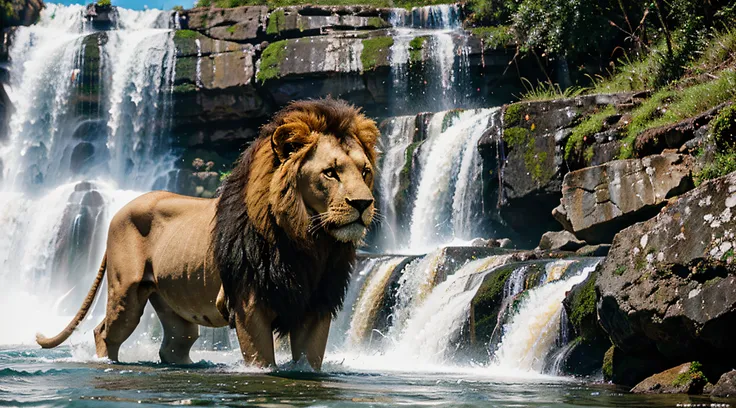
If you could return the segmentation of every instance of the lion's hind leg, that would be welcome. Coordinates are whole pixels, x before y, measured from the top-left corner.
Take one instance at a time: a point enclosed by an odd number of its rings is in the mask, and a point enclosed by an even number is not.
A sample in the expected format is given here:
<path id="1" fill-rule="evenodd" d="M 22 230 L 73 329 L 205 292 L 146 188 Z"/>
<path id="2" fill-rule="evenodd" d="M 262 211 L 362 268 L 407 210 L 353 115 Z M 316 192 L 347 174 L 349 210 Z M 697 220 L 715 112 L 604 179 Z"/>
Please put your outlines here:
<path id="1" fill-rule="evenodd" d="M 166 304 L 159 294 L 153 293 L 149 299 L 155 310 L 161 322 L 163 329 L 163 339 L 161 347 L 159 351 L 159 355 L 163 363 L 183 365 L 192 363 L 189 353 L 192 346 L 199 336 L 199 326 L 184 319 L 174 312 L 172 308 Z"/>

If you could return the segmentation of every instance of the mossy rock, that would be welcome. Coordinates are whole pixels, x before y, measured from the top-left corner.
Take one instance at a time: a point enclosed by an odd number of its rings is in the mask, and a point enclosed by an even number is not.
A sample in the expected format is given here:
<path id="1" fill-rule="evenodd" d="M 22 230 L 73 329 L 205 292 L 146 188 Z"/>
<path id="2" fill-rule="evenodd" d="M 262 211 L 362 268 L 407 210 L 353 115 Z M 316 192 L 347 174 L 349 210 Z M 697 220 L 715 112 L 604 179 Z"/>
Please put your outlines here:
<path id="1" fill-rule="evenodd" d="M 281 66 L 287 55 L 286 46 L 288 41 L 282 40 L 270 44 L 262 53 L 260 61 L 260 67 L 256 76 L 257 80 L 262 83 L 272 79 L 279 78 L 281 74 Z"/>
<path id="2" fill-rule="evenodd" d="M 654 393 L 659 394 L 663 393 L 668 394 L 672 393 L 685 394 L 701 394 L 708 381 L 703 371 L 702 365 L 695 360 L 694 362 L 686 363 L 651 376 L 647 378 L 635 386 L 632 390 L 633 393 L 645 393 L 649 394 Z"/>
<path id="3" fill-rule="evenodd" d="M 374 70 L 377 66 L 382 65 L 381 62 L 390 60 L 390 49 L 394 42 L 393 38 L 388 36 L 379 37 L 371 38 L 362 40 L 363 48 L 361 55 L 361 60 L 364 71 Z"/>

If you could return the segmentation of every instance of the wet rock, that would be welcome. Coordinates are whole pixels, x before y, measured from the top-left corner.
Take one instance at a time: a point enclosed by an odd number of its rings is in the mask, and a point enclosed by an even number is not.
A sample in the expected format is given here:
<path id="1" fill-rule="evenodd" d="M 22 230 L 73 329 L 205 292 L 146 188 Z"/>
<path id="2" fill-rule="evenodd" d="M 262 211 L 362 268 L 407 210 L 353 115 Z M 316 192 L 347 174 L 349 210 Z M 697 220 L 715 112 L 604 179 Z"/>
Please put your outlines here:
<path id="1" fill-rule="evenodd" d="M 582 256 L 598 256 L 603 257 L 607 255 L 610 251 L 611 245 L 605 244 L 598 244 L 596 245 L 587 245 L 577 250 L 575 254 Z"/>
<path id="2" fill-rule="evenodd" d="M 40 13 L 44 6 L 43 0 L 8 0 L 8 7 L 12 10 L 12 14 L 8 13 L 7 15 L 3 12 L 4 18 L 0 16 L 0 21 L 2 27 L 22 26 L 28 26 L 37 22 L 40 16 Z"/>
<path id="3" fill-rule="evenodd" d="M 610 381 L 616 384 L 631 386 L 635 385 L 654 373 L 664 370 L 667 366 L 667 362 L 657 353 L 627 353 L 612 345 L 605 353 L 602 366 L 603 377 L 605 381 Z"/>
<path id="4" fill-rule="evenodd" d="M 671 394 L 675 393 L 694 394 L 702 394 L 704 388 L 707 383 L 707 379 L 701 370 L 700 364 L 696 362 L 685 363 L 654 375 L 647 378 L 635 386 L 631 391 L 632 393 L 659 394 Z"/>
<path id="5" fill-rule="evenodd" d="M 9 124 L 10 116 L 14 109 L 6 92 L 4 87 L 0 82 L 0 142 L 6 142 L 8 137 Z"/>
<path id="6" fill-rule="evenodd" d="M 551 215 L 552 210 L 558 205 L 563 178 L 568 171 L 568 167 L 564 162 L 564 146 L 573 126 L 582 115 L 605 106 L 630 103 L 633 93 L 622 93 L 609 95 L 594 95 L 549 101 L 515 103 L 505 108 L 503 122 L 503 134 L 504 148 L 499 157 L 505 157 L 493 174 L 502 174 L 501 187 L 498 191 L 498 207 L 504 222 L 517 232 L 527 237 L 530 245 L 536 244 L 544 232 L 558 229 L 558 224 Z M 480 148 L 493 144 L 493 139 L 482 140 Z"/>
<path id="7" fill-rule="evenodd" d="M 618 231 L 637 222 L 645 220 L 655 215 L 668 198 L 684 193 L 693 187 L 692 172 L 693 162 L 691 157 L 672 153 L 667 153 L 639 159 L 620 160 L 571 172 L 566 175 L 562 187 L 561 208 L 556 209 L 554 213 L 557 218 L 564 216 L 568 219 L 561 223 L 578 237 L 590 243 L 609 243 Z"/>
<path id="8" fill-rule="evenodd" d="M 183 12 L 187 20 L 189 29 L 199 31 L 215 39 L 254 43 L 262 41 L 265 35 L 268 13 L 268 6 L 243 6 L 223 9 L 214 7 L 208 8 L 197 8 Z"/>
<path id="9" fill-rule="evenodd" d="M 488 239 L 479 238 L 475 238 L 470 242 L 470 246 L 475 247 L 500 248 L 510 248 L 514 245 L 511 240 L 507 238 L 496 239 L 492 238 Z"/>
<path id="10" fill-rule="evenodd" d="M 723 374 L 715 385 L 710 392 L 711 397 L 730 398 L 736 397 L 736 370 L 732 370 Z"/>
<path id="11" fill-rule="evenodd" d="M 539 243 L 539 249 L 546 250 L 575 251 L 585 246 L 585 242 L 578 239 L 571 233 L 568 231 L 560 231 L 556 232 L 550 231 L 545 233 L 544 233 Z"/>
<path id="12" fill-rule="evenodd" d="M 390 13 L 389 9 L 379 9 L 362 6 L 313 6 L 309 5 L 278 8 L 272 11 L 269 16 L 267 30 L 267 35 L 274 35 L 282 38 L 301 37 L 321 34 L 327 30 L 351 30 L 387 28 L 391 26 L 387 21 Z"/>
<path id="13" fill-rule="evenodd" d="M 109 5 L 99 5 L 95 3 L 90 3 L 85 10 L 85 17 L 87 21 L 91 22 L 93 28 L 97 30 L 110 30 L 116 26 L 118 19 L 118 14 L 117 7 Z"/>
<path id="14" fill-rule="evenodd" d="M 733 213 L 736 209 L 736 172 L 727 176 L 707 182 L 669 203 L 655 218 L 634 225 L 617 234 L 610 251 L 600 269 L 596 285 L 599 295 L 597 306 L 600 323 L 609 335 L 614 345 L 626 353 L 639 355 L 649 359 L 664 358 L 671 364 L 689 361 L 699 361 L 709 367 L 716 365 L 729 368 L 736 366 L 736 356 L 733 352 L 733 328 L 736 323 L 736 265 L 734 257 L 734 246 L 736 239 L 736 220 Z M 657 372 L 653 368 L 646 376 Z"/>

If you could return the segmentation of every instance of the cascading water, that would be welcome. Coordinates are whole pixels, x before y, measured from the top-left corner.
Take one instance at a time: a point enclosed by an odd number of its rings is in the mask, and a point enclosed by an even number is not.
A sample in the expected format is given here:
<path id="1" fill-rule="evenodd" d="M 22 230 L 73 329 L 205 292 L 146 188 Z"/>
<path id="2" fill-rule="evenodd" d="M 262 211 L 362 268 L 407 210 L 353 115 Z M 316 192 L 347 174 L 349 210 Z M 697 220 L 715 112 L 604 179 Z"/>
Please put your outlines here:
<path id="1" fill-rule="evenodd" d="M 580 272 L 564 279 L 559 275 L 548 283 L 531 290 L 525 296 L 505 330 L 502 340 L 494 355 L 495 365 L 502 368 L 523 371 L 543 372 L 545 360 L 552 350 L 559 335 L 562 310 L 562 301 L 569 290 L 586 279 L 589 273 L 595 270 L 599 260 L 595 260 L 592 265 L 585 266 Z M 567 263 L 556 269 L 566 271 L 571 265 L 573 261 L 564 261 Z"/>
<path id="2" fill-rule="evenodd" d="M 466 190 L 472 186 L 466 183 L 461 185 L 457 183 L 460 175 L 464 182 L 469 181 L 471 171 L 476 172 L 480 162 L 476 148 L 478 139 L 483 135 L 490 125 L 489 121 L 495 109 L 483 109 L 461 112 L 443 132 L 431 131 L 423 145 L 421 158 L 424 163 L 411 216 L 411 228 L 410 249 L 419 250 L 445 243 L 455 238 L 470 239 L 473 229 L 460 220 L 453 222 L 453 207 L 463 208 L 478 206 L 472 202 L 481 196 L 478 189 L 474 194 Z M 463 202 L 453 203 L 456 193 L 458 200 Z M 445 115 L 443 122 L 448 119 Z M 470 198 L 469 202 L 463 201 Z"/>
<path id="3" fill-rule="evenodd" d="M 3 166 L 0 226 L 9 234 L 0 243 L 0 276 L 5 283 L 0 292 L 6 306 L 33 312 L 23 315 L 23 321 L 4 322 L 14 318 L 5 312 L 0 319 L 0 324 L 16 328 L 0 336 L 0 344 L 32 342 L 36 331 L 51 332 L 60 329 L 81 304 L 101 260 L 110 219 L 121 207 L 142 193 L 130 190 L 148 191 L 168 170 L 170 114 L 175 52 L 172 33 L 169 27 L 170 13 L 152 10 L 138 12 L 118 8 L 113 31 L 95 31 L 85 19 L 83 7 L 48 4 L 37 25 L 17 29 L 12 43 L 9 94 L 16 109 L 10 120 L 10 133 L 7 143 L 0 147 L 0 156 Z M 98 300 L 88 320 L 97 323 L 105 305 Z"/>

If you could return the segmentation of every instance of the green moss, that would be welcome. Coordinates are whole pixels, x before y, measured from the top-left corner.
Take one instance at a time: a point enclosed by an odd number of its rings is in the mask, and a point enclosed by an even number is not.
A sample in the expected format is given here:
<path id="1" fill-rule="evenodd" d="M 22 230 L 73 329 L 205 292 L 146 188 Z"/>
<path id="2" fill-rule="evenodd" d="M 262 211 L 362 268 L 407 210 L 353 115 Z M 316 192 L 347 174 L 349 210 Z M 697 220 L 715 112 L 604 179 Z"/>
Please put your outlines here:
<path id="1" fill-rule="evenodd" d="M 604 355 L 602 366 L 602 372 L 604 381 L 611 381 L 613 376 L 613 360 L 615 347 L 611 346 Z"/>
<path id="2" fill-rule="evenodd" d="M 194 84 L 188 83 L 184 83 L 186 84 L 181 84 L 174 87 L 173 90 L 174 93 L 184 93 L 193 92 L 197 90 L 196 86 Z"/>
<path id="3" fill-rule="evenodd" d="M 619 266 L 614 270 L 614 274 L 618 276 L 622 276 L 626 271 L 626 267 L 622 265 L 620 266 Z"/>
<path id="4" fill-rule="evenodd" d="M 595 334 L 591 332 L 592 325 L 596 324 L 596 296 L 595 289 L 596 275 L 592 274 L 582 285 L 580 289 L 575 291 L 571 300 L 570 305 L 571 310 L 568 317 L 570 322 L 576 330 L 576 331 L 584 340 L 594 336 Z"/>
<path id="5" fill-rule="evenodd" d="M 480 344 L 487 344 L 492 335 L 498 320 L 498 316 L 503 299 L 504 285 L 515 268 L 514 266 L 508 266 L 497 270 L 489 274 L 485 279 L 472 301 L 472 305 L 475 321 L 475 329 L 476 341 Z"/>
<path id="6" fill-rule="evenodd" d="M 736 97 L 736 71 L 721 71 L 716 79 L 680 90 L 668 89 L 657 92 L 632 113 L 632 119 L 627 129 L 626 136 L 623 141 L 619 158 L 629 158 L 633 156 L 633 146 L 636 139 L 644 131 L 658 127 L 675 123 L 688 118 L 693 117 L 735 97 Z"/>
<path id="7" fill-rule="evenodd" d="M 522 104 L 510 104 L 512 105 L 507 105 L 504 111 L 504 127 L 511 127 L 521 125 L 523 107 Z"/>
<path id="8" fill-rule="evenodd" d="M 725 149 L 734 148 L 736 144 L 736 105 L 730 105 L 722 110 L 710 123 L 712 134 L 719 149 Z"/>
<path id="9" fill-rule="evenodd" d="M 263 52 L 261 58 L 261 63 L 256 78 L 262 83 L 270 79 L 278 78 L 280 75 L 280 68 L 281 64 L 285 59 L 287 54 L 286 50 L 287 40 L 282 40 L 270 44 Z"/>
<path id="10" fill-rule="evenodd" d="M 111 7 L 112 5 L 112 4 L 111 0 L 97 0 L 96 4 L 100 7 Z"/>
<path id="11" fill-rule="evenodd" d="M 225 30 L 230 34 L 234 34 L 236 31 L 237 27 L 234 25 L 230 26 Z"/>
<path id="12" fill-rule="evenodd" d="M 198 34 L 196 31 L 185 29 L 181 29 L 183 30 L 179 30 L 175 31 L 175 35 L 174 35 L 176 39 L 193 39 L 197 38 Z"/>
<path id="13" fill-rule="evenodd" d="M 536 141 L 531 130 L 519 127 L 512 127 L 504 130 L 503 139 L 510 147 L 521 150 L 523 156 L 525 167 L 534 181 L 541 184 L 549 180 L 552 176 L 551 170 L 546 166 L 547 156 L 547 152 L 537 150 L 536 145 Z"/>
<path id="14" fill-rule="evenodd" d="M 601 111 L 591 115 L 574 128 L 566 143 L 564 156 L 566 160 L 571 160 L 575 155 L 579 155 L 582 151 L 586 141 L 590 137 L 602 131 L 604 127 L 604 121 L 609 117 L 616 113 L 615 109 L 612 105 L 608 105 Z M 585 160 L 589 163 L 591 160 Z M 592 159 L 592 153 L 590 158 Z"/>
<path id="15" fill-rule="evenodd" d="M 409 46 L 410 61 L 413 63 L 422 62 L 423 60 L 423 51 L 422 51 L 427 39 L 426 37 L 415 37 L 410 41 Z"/>
<path id="16" fill-rule="evenodd" d="M 455 109 L 446 113 L 443 119 L 442 123 L 441 132 L 443 132 L 447 130 L 459 116 L 463 109 Z"/>
<path id="17" fill-rule="evenodd" d="M 708 180 L 718 178 L 726 175 L 732 172 L 736 171 L 736 151 L 731 150 L 726 152 L 718 152 L 712 161 L 708 162 L 703 168 L 694 175 L 694 180 L 696 187 Z"/>
<path id="18" fill-rule="evenodd" d="M 470 28 L 469 31 L 475 36 L 481 39 L 484 49 L 497 49 L 506 47 L 514 41 L 514 36 L 510 26 L 495 26 L 491 27 L 482 27 Z"/>
<path id="19" fill-rule="evenodd" d="M 690 363 L 690 366 L 687 372 L 678 375 L 673 381 L 672 385 L 676 387 L 687 385 L 689 383 L 699 383 L 704 385 L 708 382 L 707 378 L 702 371 L 702 364 L 696 361 Z"/>
<path id="20" fill-rule="evenodd" d="M 285 14 L 284 10 L 279 10 L 271 12 L 268 19 L 268 23 L 266 31 L 267 35 L 278 35 L 285 27 Z"/>
<path id="21" fill-rule="evenodd" d="M 387 59 L 390 51 L 390 49 L 394 42 L 393 38 L 388 36 L 363 39 L 363 49 L 361 55 L 361 60 L 364 71 L 372 70 L 376 68 L 378 62 Z"/>
<path id="22" fill-rule="evenodd" d="M 370 17 L 367 22 L 368 26 L 376 28 L 381 28 L 390 27 L 391 25 L 385 20 L 383 18 L 374 16 L 375 17 Z"/>

